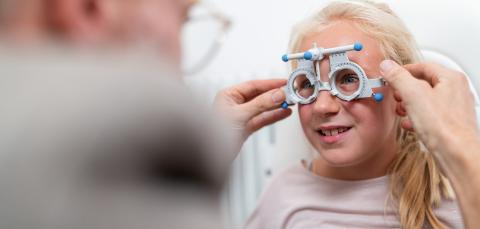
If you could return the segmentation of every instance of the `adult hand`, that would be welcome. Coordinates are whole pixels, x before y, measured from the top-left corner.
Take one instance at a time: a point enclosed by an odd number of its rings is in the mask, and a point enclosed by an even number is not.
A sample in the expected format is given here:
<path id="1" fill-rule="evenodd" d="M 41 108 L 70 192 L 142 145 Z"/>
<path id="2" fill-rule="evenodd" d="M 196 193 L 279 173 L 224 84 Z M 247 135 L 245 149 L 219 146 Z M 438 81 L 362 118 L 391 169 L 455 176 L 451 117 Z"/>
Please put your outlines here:
<path id="1" fill-rule="evenodd" d="M 273 79 L 271 80 L 255 80 L 246 82 L 223 90 L 218 93 L 215 99 L 214 106 L 219 111 L 226 117 L 230 124 L 238 133 L 241 139 L 240 145 L 254 132 L 265 126 L 272 124 L 291 115 L 292 109 L 278 109 L 285 99 L 285 92 L 280 88 L 286 84 L 286 80 L 280 79 Z"/>
<path id="2" fill-rule="evenodd" d="M 458 147 L 464 144 L 468 141 L 478 141 L 480 136 L 477 126 L 477 122 L 474 107 L 474 97 L 470 90 L 466 76 L 462 73 L 448 69 L 440 65 L 429 63 L 412 64 L 401 67 L 393 61 L 388 60 L 381 63 L 381 69 L 385 80 L 396 90 L 395 97 L 400 105 L 397 109 L 397 113 L 401 115 L 408 115 L 409 120 L 404 120 L 402 126 L 407 129 L 411 130 L 415 129 L 420 138 L 431 151 L 436 151 Z"/>

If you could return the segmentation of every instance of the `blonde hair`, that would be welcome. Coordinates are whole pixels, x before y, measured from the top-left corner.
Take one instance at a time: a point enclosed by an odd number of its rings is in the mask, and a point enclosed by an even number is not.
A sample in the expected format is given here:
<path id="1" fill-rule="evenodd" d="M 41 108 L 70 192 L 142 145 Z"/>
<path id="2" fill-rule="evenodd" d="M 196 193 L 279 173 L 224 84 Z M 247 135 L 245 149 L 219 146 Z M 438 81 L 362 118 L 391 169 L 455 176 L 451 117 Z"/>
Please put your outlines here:
<path id="1" fill-rule="evenodd" d="M 396 157 L 392 163 L 388 172 L 390 179 L 390 196 L 396 209 L 402 228 L 422 228 L 426 223 L 435 228 L 443 228 L 444 226 L 434 214 L 433 208 L 438 207 L 443 198 L 453 198 L 453 192 L 448 181 L 437 166 L 432 155 L 424 150 L 415 133 L 402 130 L 399 124 L 401 119 L 397 119 L 397 140 L 400 144 Z M 354 1 L 350 0 L 331 3 L 313 16 L 300 23 L 295 27 L 290 41 L 289 52 L 300 52 L 300 46 L 304 38 L 309 35 L 322 30 L 336 21 L 349 21 L 365 34 L 378 41 L 385 59 L 391 59 L 402 65 L 418 62 L 420 58 L 420 52 L 413 37 L 399 17 L 385 4 L 364 0 Z"/>

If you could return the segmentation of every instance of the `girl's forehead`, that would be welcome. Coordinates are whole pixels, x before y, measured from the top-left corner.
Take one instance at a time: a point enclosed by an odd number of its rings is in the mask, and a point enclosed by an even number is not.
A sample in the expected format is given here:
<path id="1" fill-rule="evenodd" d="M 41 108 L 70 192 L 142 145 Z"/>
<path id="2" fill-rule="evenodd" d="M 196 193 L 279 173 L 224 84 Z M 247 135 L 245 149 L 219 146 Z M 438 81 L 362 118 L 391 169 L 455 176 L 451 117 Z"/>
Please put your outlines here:
<path id="1" fill-rule="evenodd" d="M 380 51 L 380 46 L 379 42 L 375 39 L 369 36 L 352 23 L 347 21 L 338 21 L 340 22 L 335 22 L 318 31 L 313 31 L 307 34 L 303 39 L 301 43 L 301 50 L 307 50 L 311 48 L 313 43 L 316 43 L 320 47 L 328 48 L 353 44 L 359 42 L 363 44 L 363 50 L 361 51 L 367 50 L 371 52 L 374 51 Z"/>
<path id="2" fill-rule="evenodd" d="M 305 51 L 312 48 L 313 43 L 316 43 L 318 47 L 329 48 L 354 44 L 354 43 L 358 42 L 362 43 L 363 47 L 362 51 L 349 51 L 347 54 L 350 60 L 360 65 L 366 72 L 370 72 L 374 71 L 378 68 L 378 64 L 384 59 L 383 54 L 380 47 L 380 43 L 367 35 L 350 22 L 345 21 L 340 21 L 330 25 L 320 31 L 315 31 L 305 36 L 301 43 L 299 51 Z M 328 57 L 326 57 L 327 61 Z"/>

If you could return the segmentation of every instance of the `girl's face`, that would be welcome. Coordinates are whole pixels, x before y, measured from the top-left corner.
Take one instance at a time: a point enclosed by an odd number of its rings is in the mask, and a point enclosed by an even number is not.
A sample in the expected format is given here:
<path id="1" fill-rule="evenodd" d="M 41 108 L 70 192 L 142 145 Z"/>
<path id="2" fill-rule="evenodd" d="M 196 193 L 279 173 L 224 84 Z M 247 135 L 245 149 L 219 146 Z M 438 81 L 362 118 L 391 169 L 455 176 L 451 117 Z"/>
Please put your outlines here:
<path id="1" fill-rule="evenodd" d="M 346 102 L 332 95 L 327 91 L 321 91 L 313 103 L 299 106 L 300 121 L 305 134 L 312 145 L 320 154 L 320 169 L 325 171 L 330 170 L 345 170 L 349 168 L 355 168 L 352 173 L 357 175 L 369 173 L 373 176 L 384 175 L 388 166 L 393 159 L 396 150 L 395 139 L 397 126 L 395 109 L 396 103 L 393 97 L 393 91 L 388 87 L 373 90 L 383 93 L 385 97 L 383 101 L 378 103 L 371 98 L 350 101 Z M 356 42 L 361 42 L 364 48 L 360 52 L 352 51 L 348 52 L 349 59 L 362 67 L 369 78 L 376 78 L 381 76 L 379 66 L 384 57 L 378 42 L 365 34 L 348 21 L 339 21 L 333 23 L 325 29 L 320 32 L 313 33 L 305 37 L 301 44 L 300 50 L 309 50 L 314 42 L 320 47 L 328 48 L 352 44 Z M 330 69 L 329 58 L 325 58 L 320 62 L 321 80 L 327 82 Z"/>

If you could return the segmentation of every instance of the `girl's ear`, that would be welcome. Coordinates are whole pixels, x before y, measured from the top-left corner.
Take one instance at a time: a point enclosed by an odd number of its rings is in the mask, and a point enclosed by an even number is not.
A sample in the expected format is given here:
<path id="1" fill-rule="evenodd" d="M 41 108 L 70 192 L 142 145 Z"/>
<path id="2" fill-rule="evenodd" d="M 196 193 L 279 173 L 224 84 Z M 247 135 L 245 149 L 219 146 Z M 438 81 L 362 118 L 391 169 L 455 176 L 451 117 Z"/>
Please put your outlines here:
<path id="1" fill-rule="evenodd" d="M 394 91 L 394 93 L 393 93 L 396 105 L 396 111 L 397 115 L 402 116 L 400 117 L 405 117 L 407 114 L 407 110 L 406 112 L 405 106 L 399 93 L 397 92 L 399 91 Z"/>
<path id="2" fill-rule="evenodd" d="M 414 131 L 414 127 L 413 124 L 408 117 L 406 117 L 402 119 L 401 124 L 402 128 L 408 131 Z"/>
<path id="3" fill-rule="evenodd" d="M 407 111 L 406 111 L 404 103 L 401 98 L 398 92 L 397 93 L 395 90 L 394 95 L 396 106 L 396 114 L 402 117 L 401 124 L 402 128 L 403 128 L 408 131 L 414 131 L 413 124 L 410 120 L 407 115 L 408 115 Z"/>
<path id="4" fill-rule="evenodd" d="M 402 116 L 400 117 L 405 117 L 407 115 L 407 111 L 406 110 L 403 102 L 396 102 L 396 111 L 397 115 Z"/>
<path id="5" fill-rule="evenodd" d="M 108 28 L 106 28 L 108 15 L 105 15 L 110 11 L 106 9 L 109 5 L 104 2 L 108 1 L 96 0 L 49 0 L 45 10 L 49 18 L 49 22 L 50 26 L 62 35 L 70 36 L 74 39 L 86 39 L 86 40 L 98 38 L 105 33 Z"/>

